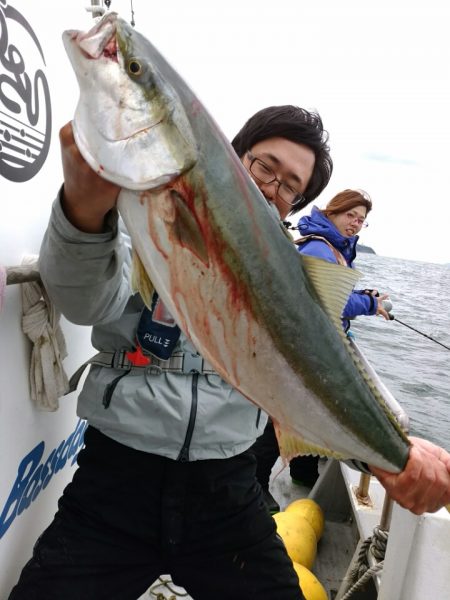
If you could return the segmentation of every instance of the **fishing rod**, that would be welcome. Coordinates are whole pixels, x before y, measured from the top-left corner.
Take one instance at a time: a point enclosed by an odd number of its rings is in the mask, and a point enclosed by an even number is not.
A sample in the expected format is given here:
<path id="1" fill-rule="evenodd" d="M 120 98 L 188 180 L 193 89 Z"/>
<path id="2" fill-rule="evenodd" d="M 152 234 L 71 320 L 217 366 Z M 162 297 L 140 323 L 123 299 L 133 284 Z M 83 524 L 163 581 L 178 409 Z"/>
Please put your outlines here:
<path id="1" fill-rule="evenodd" d="M 404 322 L 400 320 L 391 313 L 389 313 L 389 316 L 390 320 L 394 320 L 399 323 L 403 325 L 413 331 L 423 336 L 445 348 L 450 351 L 450 347 L 447 346 L 441 342 L 435 339 L 429 335 L 425 333 L 420 331 Z"/>
<path id="2" fill-rule="evenodd" d="M 390 321 L 394 320 L 399 323 L 413 331 L 423 336 L 445 348 L 450 351 L 450 347 L 446 346 L 446 345 L 427 334 L 398 319 L 394 314 L 390 312 L 392 309 L 392 303 L 388 300 L 384 300 L 382 303 L 383 307 L 388 313 Z"/>

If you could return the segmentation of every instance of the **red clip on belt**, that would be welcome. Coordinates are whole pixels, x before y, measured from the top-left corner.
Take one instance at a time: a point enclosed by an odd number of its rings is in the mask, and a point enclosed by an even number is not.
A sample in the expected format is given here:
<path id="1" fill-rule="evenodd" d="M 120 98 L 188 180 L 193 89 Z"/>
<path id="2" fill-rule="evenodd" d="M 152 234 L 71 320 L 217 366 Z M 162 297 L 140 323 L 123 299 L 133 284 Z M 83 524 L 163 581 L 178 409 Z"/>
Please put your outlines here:
<path id="1" fill-rule="evenodd" d="M 136 351 L 132 352 L 129 351 L 125 353 L 127 359 L 135 366 L 146 366 L 151 364 L 151 359 L 149 356 L 145 356 L 142 351 L 141 347 L 138 345 Z"/>

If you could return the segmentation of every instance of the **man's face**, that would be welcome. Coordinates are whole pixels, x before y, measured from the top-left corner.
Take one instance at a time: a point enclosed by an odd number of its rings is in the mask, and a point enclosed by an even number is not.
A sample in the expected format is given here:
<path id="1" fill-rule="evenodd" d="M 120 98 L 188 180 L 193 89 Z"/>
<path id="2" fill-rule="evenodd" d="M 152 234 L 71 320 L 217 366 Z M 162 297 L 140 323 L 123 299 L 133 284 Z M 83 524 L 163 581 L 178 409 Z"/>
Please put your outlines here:
<path id="1" fill-rule="evenodd" d="M 294 198 L 295 194 L 303 194 L 309 182 L 314 168 L 315 156 L 313 151 L 308 147 L 280 137 L 273 137 L 257 143 L 250 150 L 250 156 L 247 152 L 242 159 L 243 164 L 269 203 L 274 204 L 278 210 L 281 219 L 285 220 L 293 206 L 285 199 Z M 264 173 L 259 176 L 265 179 L 275 179 L 270 183 L 264 183 L 256 176 L 259 172 Z"/>

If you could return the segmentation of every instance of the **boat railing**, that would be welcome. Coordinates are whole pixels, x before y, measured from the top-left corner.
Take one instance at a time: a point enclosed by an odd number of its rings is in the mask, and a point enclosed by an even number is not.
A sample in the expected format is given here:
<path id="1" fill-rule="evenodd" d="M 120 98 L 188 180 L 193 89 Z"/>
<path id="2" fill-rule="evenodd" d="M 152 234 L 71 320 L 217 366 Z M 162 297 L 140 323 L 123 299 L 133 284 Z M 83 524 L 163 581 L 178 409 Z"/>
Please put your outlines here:
<path id="1" fill-rule="evenodd" d="M 349 340 L 353 350 L 363 363 L 366 369 L 374 381 L 375 381 L 385 403 L 390 410 L 405 433 L 409 433 L 409 416 L 394 397 L 390 391 L 382 381 L 374 369 L 367 360 L 353 339 L 349 338 Z M 369 496 L 370 475 L 362 473 L 360 479 L 359 485 L 355 491 L 355 495 L 362 504 L 366 503 Z M 380 522 L 380 529 L 389 530 L 393 501 L 386 495 L 382 511 Z"/>
<path id="2" fill-rule="evenodd" d="M 361 538 L 356 549 L 347 573 L 335 600 L 347 600 L 363 588 L 369 579 L 374 578 L 376 588 L 379 588 L 381 574 L 384 564 L 384 555 L 386 550 L 391 521 L 394 501 L 385 493 L 379 523 L 367 539 Z M 370 377 L 374 380 L 385 403 L 405 433 L 409 433 L 409 418 L 406 412 L 397 401 L 365 357 L 353 339 L 349 338 L 350 345 L 363 364 Z M 364 507 L 373 507 L 373 503 L 369 493 L 369 488 L 371 480 L 371 475 L 362 473 L 360 477 L 358 486 L 353 488 L 353 494 L 355 505 L 353 510 L 364 512 Z M 378 548 L 375 554 L 374 548 Z M 356 572 L 360 575 L 355 577 Z"/>

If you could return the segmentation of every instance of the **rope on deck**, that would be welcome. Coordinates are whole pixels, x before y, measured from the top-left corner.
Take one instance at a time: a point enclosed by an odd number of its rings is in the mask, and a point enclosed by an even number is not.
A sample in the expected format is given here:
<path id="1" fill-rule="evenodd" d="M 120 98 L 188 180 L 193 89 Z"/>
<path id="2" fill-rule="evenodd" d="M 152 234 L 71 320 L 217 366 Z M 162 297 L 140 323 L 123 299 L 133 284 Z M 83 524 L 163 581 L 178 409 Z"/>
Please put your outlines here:
<path id="1" fill-rule="evenodd" d="M 388 538 L 388 531 L 382 529 L 378 526 L 373 529 L 373 535 L 365 540 L 362 544 L 358 555 L 358 559 L 351 573 L 349 578 L 352 585 L 340 600 L 349 600 L 354 593 L 364 587 L 371 578 L 382 573 L 384 565 L 384 560 Z M 374 566 L 369 567 L 368 553 L 370 552 L 378 562 Z"/>
<path id="2" fill-rule="evenodd" d="M 384 560 L 383 562 L 378 563 L 372 567 L 367 570 L 364 574 L 346 593 L 341 600 L 349 600 L 354 593 L 359 590 L 363 588 L 372 577 L 382 572 L 384 564 Z"/>

